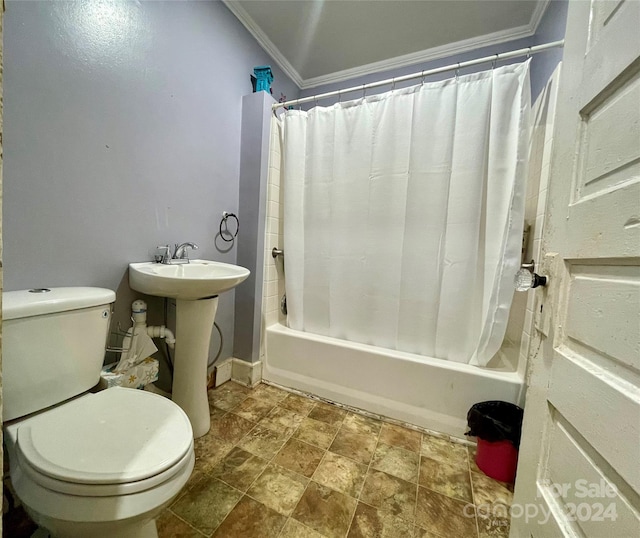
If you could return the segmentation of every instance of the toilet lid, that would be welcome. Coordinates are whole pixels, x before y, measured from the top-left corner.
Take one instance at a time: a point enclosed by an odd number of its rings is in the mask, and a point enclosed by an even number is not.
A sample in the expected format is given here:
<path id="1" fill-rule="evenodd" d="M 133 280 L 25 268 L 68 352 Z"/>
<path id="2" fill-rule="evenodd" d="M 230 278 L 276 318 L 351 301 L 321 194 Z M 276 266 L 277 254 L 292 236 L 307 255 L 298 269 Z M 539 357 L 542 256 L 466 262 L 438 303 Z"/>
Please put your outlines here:
<path id="1" fill-rule="evenodd" d="M 84 484 L 119 484 L 146 479 L 163 472 L 181 460 L 192 446 L 192 430 L 188 417 L 175 403 L 159 395 L 139 390 L 116 387 L 82 397 L 45 413 L 24 421 L 18 428 L 16 447 L 23 458 L 38 472 L 59 480 Z"/>

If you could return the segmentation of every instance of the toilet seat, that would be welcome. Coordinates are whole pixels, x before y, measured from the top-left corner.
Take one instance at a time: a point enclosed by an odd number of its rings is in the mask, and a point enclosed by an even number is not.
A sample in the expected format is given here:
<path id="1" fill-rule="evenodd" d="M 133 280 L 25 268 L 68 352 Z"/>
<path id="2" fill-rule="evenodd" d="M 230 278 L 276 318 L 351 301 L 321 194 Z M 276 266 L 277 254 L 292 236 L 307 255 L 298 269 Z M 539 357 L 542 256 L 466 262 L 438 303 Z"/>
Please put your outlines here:
<path id="1" fill-rule="evenodd" d="M 152 488 L 169 480 L 190 463 L 193 451 L 192 429 L 187 416 L 176 404 L 156 394 L 137 390 L 115 387 L 94 394 L 90 394 L 21 422 L 17 429 L 16 453 L 20 467 L 31 480 L 50 490 L 66 494 L 95 497 L 131 494 Z"/>
<path id="2" fill-rule="evenodd" d="M 22 454 L 18 453 L 18 463 L 22 471 L 32 481 L 52 491 L 65 494 L 87 497 L 105 497 L 125 495 L 142 492 L 159 486 L 170 480 L 176 475 L 182 472 L 185 467 L 189 465 L 192 459 L 192 453 L 190 449 L 177 464 L 157 475 L 138 481 L 127 483 L 105 484 L 97 484 L 77 483 L 55 479 L 40 473 L 32 467 Z"/>

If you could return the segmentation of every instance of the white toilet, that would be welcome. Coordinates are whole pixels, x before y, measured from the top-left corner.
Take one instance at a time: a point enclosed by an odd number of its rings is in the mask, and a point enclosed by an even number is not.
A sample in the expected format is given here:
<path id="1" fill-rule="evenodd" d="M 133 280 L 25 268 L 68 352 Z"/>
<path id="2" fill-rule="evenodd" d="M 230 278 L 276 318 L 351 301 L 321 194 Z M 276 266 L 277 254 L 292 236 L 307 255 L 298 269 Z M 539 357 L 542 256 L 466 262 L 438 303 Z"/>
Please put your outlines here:
<path id="1" fill-rule="evenodd" d="M 53 288 L 49 290 L 3 292 L 3 424 L 13 486 L 32 519 L 55 537 L 118 537 L 157 537 L 155 518 L 178 494 L 193 470 L 194 456 L 192 430 L 187 415 L 170 400 L 149 392 L 117 387 L 94 393 L 87 393 L 99 381 L 115 292 L 96 288 Z"/>

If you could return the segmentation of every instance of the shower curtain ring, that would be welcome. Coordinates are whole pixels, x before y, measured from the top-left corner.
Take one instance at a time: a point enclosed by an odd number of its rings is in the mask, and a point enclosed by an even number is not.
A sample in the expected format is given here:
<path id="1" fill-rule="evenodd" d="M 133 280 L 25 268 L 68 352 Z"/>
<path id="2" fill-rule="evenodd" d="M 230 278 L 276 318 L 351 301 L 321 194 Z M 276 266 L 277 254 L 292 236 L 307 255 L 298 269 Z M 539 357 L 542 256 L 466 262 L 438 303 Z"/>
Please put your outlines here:
<path id="1" fill-rule="evenodd" d="M 457 80 L 459 76 L 460 64 L 458 61 L 457 66 L 455 72 L 455 76 L 456 80 Z"/>
<path id="2" fill-rule="evenodd" d="M 425 71 L 422 71 L 422 85 L 424 85 L 426 81 L 426 76 Z"/>
<path id="3" fill-rule="evenodd" d="M 531 56 L 531 51 L 532 47 L 528 47 L 528 51 L 527 54 L 526 59 L 529 59 Z"/>
<path id="4" fill-rule="evenodd" d="M 393 91 L 395 90 L 396 80 L 395 82 L 395 78 L 396 77 L 392 78 L 392 86 L 391 90 Z"/>
<path id="5" fill-rule="evenodd" d="M 500 55 L 496 54 L 492 62 L 492 70 L 495 69 L 499 56 Z"/>

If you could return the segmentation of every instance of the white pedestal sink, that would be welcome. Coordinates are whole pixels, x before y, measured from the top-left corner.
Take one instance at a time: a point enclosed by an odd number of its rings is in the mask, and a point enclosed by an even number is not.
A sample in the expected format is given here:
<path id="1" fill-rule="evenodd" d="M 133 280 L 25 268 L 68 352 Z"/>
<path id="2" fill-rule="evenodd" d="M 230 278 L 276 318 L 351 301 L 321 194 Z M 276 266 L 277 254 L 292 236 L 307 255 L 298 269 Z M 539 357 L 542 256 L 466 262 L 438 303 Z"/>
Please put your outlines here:
<path id="1" fill-rule="evenodd" d="M 132 289 L 146 294 L 176 299 L 176 338 L 172 392 L 172 398 L 187 414 L 191 422 L 195 438 L 205 435 L 210 429 L 210 419 L 207 395 L 207 368 L 210 339 L 218 303 L 218 294 L 231 289 L 246 279 L 250 273 L 248 269 L 234 265 L 204 260 L 192 260 L 187 264 L 163 264 L 151 262 L 133 263 L 129 265 L 129 282 Z"/>

